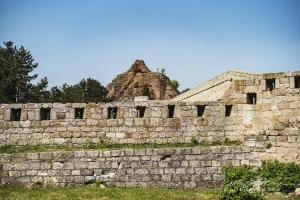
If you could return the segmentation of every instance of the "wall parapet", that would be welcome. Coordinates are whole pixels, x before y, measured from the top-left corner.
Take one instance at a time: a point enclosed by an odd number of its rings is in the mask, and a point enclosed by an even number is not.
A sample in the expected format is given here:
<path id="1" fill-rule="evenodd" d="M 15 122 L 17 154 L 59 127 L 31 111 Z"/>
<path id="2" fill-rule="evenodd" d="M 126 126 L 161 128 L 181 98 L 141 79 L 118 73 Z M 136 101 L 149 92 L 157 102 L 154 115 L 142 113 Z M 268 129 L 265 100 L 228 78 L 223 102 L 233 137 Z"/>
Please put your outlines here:
<path id="1" fill-rule="evenodd" d="M 198 102 L 192 103 L 168 101 L 147 101 L 130 103 L 126 102 L 115 102 L 94 104 L 94 103 L 84 104 L 86 103 L 60 104 L 56 103 L 38 104 L 0 104 L 0 138 L 3 142 L 0 145 L 48 144 L 46 145 L 62 144 L 81 145 L 89 141 L 94 143 L 98 142 L 100 138 L 109 140 L 114 142 L 127 143 L 188 143 L 193 136 L 199 141 L 211 142 L 214 141 L 224 141 L 233 128 L 236 124 L 231 122 L 230 118 L 225 116 L 225 108 L 223 104 L 219 102 Z M 237 111 L 236 107 L 232 112 L 232 117 L 238 117 Z M 241 132 L 247 129 L 241 128 Z M 19 113 L 14 113 L 16 109 Z"/>

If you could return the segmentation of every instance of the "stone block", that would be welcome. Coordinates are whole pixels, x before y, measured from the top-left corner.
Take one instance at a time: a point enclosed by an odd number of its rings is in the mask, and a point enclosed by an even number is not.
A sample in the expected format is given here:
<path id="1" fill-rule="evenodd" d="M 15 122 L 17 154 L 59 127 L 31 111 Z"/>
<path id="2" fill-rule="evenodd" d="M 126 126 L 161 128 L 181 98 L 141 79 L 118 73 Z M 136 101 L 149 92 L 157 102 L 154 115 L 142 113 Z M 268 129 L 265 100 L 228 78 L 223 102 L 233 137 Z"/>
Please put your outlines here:
<path id="1" fill-rule="evenodd" d="M 19 171 L 15 170 L 13 171 L 9 171 L 8 173 L 9 177 L 21 177 L 22 175 L 22 171 Z"/>
<path id="2" fill-rule="evenodd" d="M 285 128 L 284 124 L 282 123 L 277 122 L 273 123 L 273 129 L 276 130 L 284 130 Z"/>
<path id="3" fill-rule="evenodd" d="M 300 103 L 298 100 L 297 102 L 293 101 L 294 102 L 290 102 L 290 108 L 293 109 L 299 109 L 300 107 Z"/>
<path id="4" fill-rule="evenodd" d="M 27 170 L 26 172 L 26 176 L 36 176 L 38 172 L 37 170 Z"/>
<path id="5" fill-rule="evenodd" d="M 212 174 L 212 179 L 215 181 L 223 181 L 224 179 L 224 175 L 220 174 Z"/>
<path id="6" fill-rule="evenodd" d="M 198 187 L 196 186 L 198 185 L 194 182 L 184 182 L 184 188 L 191 189 Z"/>
<path id="7" fill-rule="evenodd" d="M 200 165 L 203 167 L 208 167 L 212 166 L 212 161 L 210 160 L 202 160 L 204 161 L 200 161 Z"/>
<path id="8" fill-rule="evenodd" d="M 57 162 L 53 162 L 52 165 L 52 169 L 55 170 L 63 169 L 64 165 L 63 163 Z"/>
<path id="9" fill-rule="evenodd" d="M 27 160 L 26 156 L 27 157 L 25 153 L 23 154 L 17 153 L 19 154 L 15 153 L 17 154 L 12 154 L 11 158 L 11 162 L 14 163 L 18 163 L 26 161 Z"/>
<path id="10" fill-rule="evenodd" d="M 250 161 L 246 159 L 247 160 L 241 160 L 241 165 L 249 165 L 250 163 Z"/>
<path id="11" fill-rule="evenodd" d="M 172 180 L 172 175 L 168 174 L 166 175 L 162 175 L 161 180 L 165 182 L 171 182 Z"/>
<path id="12" fill-rule="evenodd" d="M 94 170 L 92 169 L 81 169 L 80 172 L 82 176 L 93 176 L 94 174 Z"/>

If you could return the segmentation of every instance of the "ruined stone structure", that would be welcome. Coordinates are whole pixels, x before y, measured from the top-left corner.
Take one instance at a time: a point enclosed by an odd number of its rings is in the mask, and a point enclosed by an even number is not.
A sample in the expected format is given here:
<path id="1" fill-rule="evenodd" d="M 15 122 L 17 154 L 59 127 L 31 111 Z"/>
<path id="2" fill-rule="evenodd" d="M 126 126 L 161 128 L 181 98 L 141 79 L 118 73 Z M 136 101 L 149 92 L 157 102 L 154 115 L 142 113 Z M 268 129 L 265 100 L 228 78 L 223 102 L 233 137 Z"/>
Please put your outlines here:
<path id="1" fill-rule="evenodd" d="M 16 183 L 23 183 L 33 185 L 62 185 L 85 184 L 96 180 L 105 181 L 109 184 L 122 187 L 139 186 L 149 186 L 173 188 L 191 188 L 214 187 L 218 186 L 222 180 L 221 167 L 227 165 L 237 165 L 244 164 L 259 165 L 260 161 L 266 159 L 276 159 L 286 162 L 300 162 L 300 71 L 296 72 L 265 74 L 254 74 L 230 71 L 215 78 L 200 86 L 169 101 L 144 101 L 78 104 L 80 103 L 66 104 L 53 103 L 45 104 L 0 104 L 0 145 L 50 144 L 82 145 L 88 142 L 96 143 L 101 139 L 123 143 L 180 143 L 189 142 L 193 136 L 199 141 L 211 142 L 215 141 L 236 140 L 242 141 L 242 145 L 233 147 L 206 147 L 161 149 L 97 151 L 53 152 L 14 154 L 0 154 L 0 178 L 3 184 Z"/>
<path id="2" fill-rule="evenodd" d="M 174 86 L 168 77 L 161 73 L 157 72 L 151 72 L 149 68 L 145 64 L 143 60 L 136 60 L 127 72 L 120 74 L 109 83 L 107 87 L 108 91 L 107 98 L 112 101 L 127 101 L 132 102 L 136 96 L 140 96 L 144 95 L 149 96 L 149 99 L 154 100 L 167 100 L 171 99 L 179 94 L 178 90 Z"/>
<path id="3" fill-rule="evenodd" d="M 221 167 L 227 165 L 235 165 L 246 164 L 259 165 L 259 161 L 255 157 L 250 147 L 213 147 L 209 148 L 201 147 L 193 148 L 155 149 L 149 149 L 133 150 L 129 149 L 106 151 L 84 151 L 62 152 L 50 152 L 15 154 L 2 154 L 0 160 L 4 172 L 1 173 L 2 180 L 6 185 L 45 186 L 47 187 L 86 184 L 92 183 L 96 181 L 104 183 L 110 186 L 125 187 L 152 187 L 175 188 L 214 188 L 219 187 L 223 179 L 221 172 Z"/>

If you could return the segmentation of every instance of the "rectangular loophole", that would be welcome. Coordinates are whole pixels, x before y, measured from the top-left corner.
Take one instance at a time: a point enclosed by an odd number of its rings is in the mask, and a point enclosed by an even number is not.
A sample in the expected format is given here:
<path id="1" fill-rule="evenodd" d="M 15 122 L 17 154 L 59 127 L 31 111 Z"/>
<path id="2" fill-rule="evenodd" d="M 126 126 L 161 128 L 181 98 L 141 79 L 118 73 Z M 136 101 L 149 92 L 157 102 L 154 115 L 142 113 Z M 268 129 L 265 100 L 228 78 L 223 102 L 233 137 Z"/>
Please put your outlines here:
<path id="1" fill-rule="evenodd" d="M 267 91 L 271 91 L 275 89 L 275 78 L 271 79 L 266 79 L 266 89 Z"/>
<path id="2" fill-rule="evenodd" d="M 10 118 L 11 121 L 20 121 L 21 117 L 21 109 L 11 109 Z"/>
<path id="3" fill-rule="evenodd" d="M 205 110 L 205 105 L 199 105 L 195 106 L 197 107 L 197 117 L 203 117 Z"/>
<path id="4" fill-rule="evenodd" d="M 232 109 L 232 105 L 225 105 L 225 117 L 229 117 L 231 114 Z"/>
<path id="5" fill-rule="evenodd" d="M 294 77 L 295 83 L 295 88 L 300 88 L 300 76 L 296 76 Z"/>
<path id="6" fill-rule="evenodd" d="M 257 97 L 256 93 L 247 93 L 247 104 L 256 104 L 257 98 Z"/>
<path id="7" fill-rule="evenodd" d="M 116 119 L 117 117 L 118 108 L 116 107 L 109 107 L 108 110 L 108 119 Z"/>
<path id="8" fill-rule="evenodd" d="M 84 112 L 84 108 L 76 108 L 74 109 L 75 113 L 74 112 L 75 116 L 74 115 L 75 119 L 83 119 Z"/>
<path id="9" fill-rule="evenodd" d="M 136 107 L 137 113 L 137 118 L 143 118 L 145 114 L 146 107 L 142 106 L 138 106 Z"/>
<path id="10" fill-rule="evenodd" d="M 175 105 L 168 105 L 168 118 L 173 118 L 174 117 Z"/>
<path id="11" fill-rule="evenodd" d="M 41 108 L 40 111 L 40 120 L 50 120 L 50 116 L 51 110 L 50 108 Z"/>

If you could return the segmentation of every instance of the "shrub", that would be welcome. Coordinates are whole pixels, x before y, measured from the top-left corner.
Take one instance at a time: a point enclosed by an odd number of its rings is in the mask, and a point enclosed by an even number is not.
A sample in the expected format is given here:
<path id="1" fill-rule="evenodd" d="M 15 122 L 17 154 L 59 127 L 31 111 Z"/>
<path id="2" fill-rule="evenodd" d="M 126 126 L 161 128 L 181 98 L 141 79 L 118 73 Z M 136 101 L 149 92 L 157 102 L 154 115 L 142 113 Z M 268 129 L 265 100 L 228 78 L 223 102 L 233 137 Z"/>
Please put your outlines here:
<path id="1" fill-rule="evenodd" d="M 251 192 L 250 188 L 251 189 L 253 185 L 253 181 L 257 178 L 258 174 L 256 170 L 252 167 L 248 165 L 244 165 L 240 166 L 235 166 L 237 167 L 229 166 L 223 167 L 222 170 L 225 176 L 224 182 L 221 188 L 221 192 L 219 198 L 221 200 L 243 200 L 247 199 L 248 200 L 263 199 L 261 195 L 259 193 L 255 192 Z"/>
<path id="2" fill-rule="evenodd" d="M 263 196 L 259 192 L 253 190 L 253 182 L 259 179 L 262 181 L 261 187 L 264 191 L 269 192 L 280 192 L 287 193 L 292 192 L 298 187 L 300 187 L 300 165 L 293 163 L 282 163 L 277 160 L 273 161 L 263 161 L 261 167 L 256 169 L 248 165 L 237 166 L 235 167 L 231 166 L 227 166 L 222 168 L 222 172 L 225 176 L 224 182 L 221 188 L 221 192 L 219 196 L 219 200 L 240 200 L 244 199 L 251 200 L 256 200 L 263 199 Z"/>
<path id="3" fill-rule="evenodd" d="M 276 160 L 274 161 L 263 161 L 262 165 L 259 171 L 260 171 L 260 175 L 262 179 L 262 188 L 268 192 L 282 192 L 286 193 L 293 192 L 296 188 L 300 186 L 300 165 L 296 165 L 295 163 L 282 163 Z"/>

